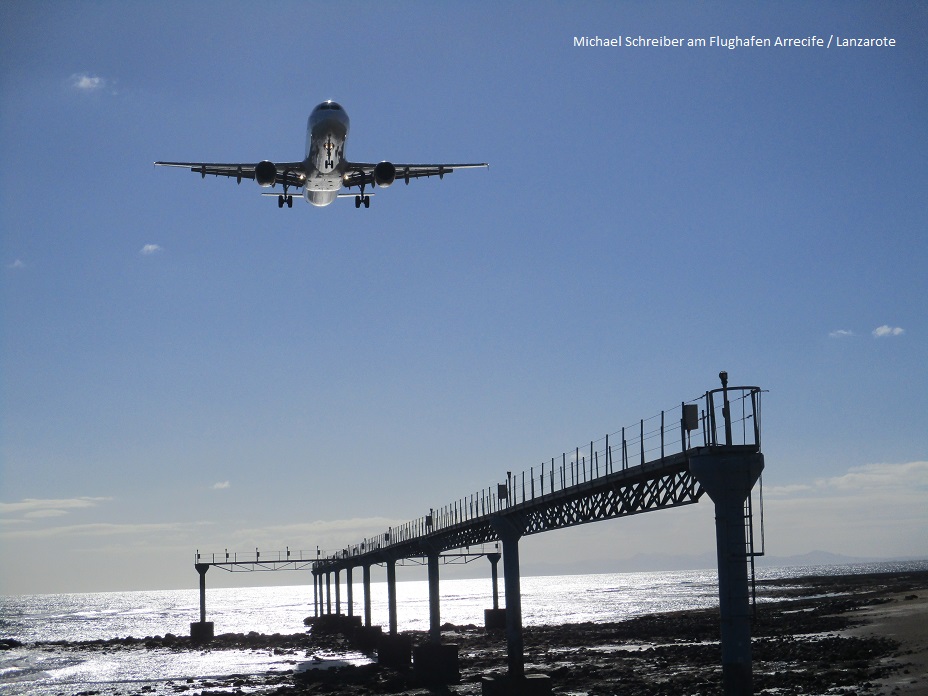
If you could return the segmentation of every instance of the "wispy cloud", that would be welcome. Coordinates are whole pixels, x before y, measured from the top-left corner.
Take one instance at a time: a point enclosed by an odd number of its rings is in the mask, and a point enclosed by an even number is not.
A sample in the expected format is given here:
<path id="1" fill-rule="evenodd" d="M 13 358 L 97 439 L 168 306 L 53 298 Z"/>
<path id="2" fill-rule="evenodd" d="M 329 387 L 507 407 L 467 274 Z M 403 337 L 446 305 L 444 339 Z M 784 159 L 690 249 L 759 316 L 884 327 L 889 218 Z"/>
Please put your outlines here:
<path id="1" fill-rule="evenodd" d="M 191 525 L 180 523 L 131 523 L 127 524 L 109 523 L 84 524 L 44 528 L 40 529 L 18 529 L 0 532 L 0 538 L 13 539 L 69 537 L 77 536 L 104 537 L 122 535 L 138 536 L 149 534 L 160 534 L 186 532 L 192 531 Z"/>
<path id="2" fill-rule="evenodd" d="M 849 468 L 847 472 L 838 476 L 819 478 L 807 483 L 799 483 L 780 486 L 765 486 L 764 490 L 765 496 L 778 497 L 827 496 L 840 496 L 859 493 L 872 494 L 878 491 L 888 491 L 908 495 L 913 493 L 924 496 L 928 491 L 928 461 L 914 461 L 900 464 L 888 463 L 876 463 Z"/>
<path id="3" fill-rule="evenodd" d="M 877 463 L 854 467 L 839 475 L 815 479 L 807 483 L 764 487 L 767 542 L 781 554 L 803 553 L 818 548 L 851 555 L 923 557 L 928 551 L 924 530 L 928 528 L 928 507 L 924 505 L 928 490 L 928 460 L 902 463 Z"/>
<path id="4" fill-rule="evenodd" d="M 67 499 L 24 499 L 18 502 L 10 503 L 0 503 L 0 515 L 6 516 L 13 515 L 22 515 L 29 518 L 59 516 L 66 514 L 70 510 L 96 507 L 99 503 L 113 500 L 107 497 L 79 497 Z"/>
<path id="5" fill-rule="evenodd" d="M 900 327 L 893 327 L 884 324 L 884 325 L 878 327 L 872 331 L 872 335 L 877 338 L 893 336 L 899 336 L 904 333 L 904 329 Z"/>
<path id="6" fill-rule="evenodd" d="M 853 331 L 844 329 L 840 329 L 829 332 L 829 337 L 834 338 L 841 338 L 852 337 L 856 335 Z"/>
<path id="7" fill-rule="evenodd" d="M 22 260 L 17 258 L 16 260 L 6 266 L 9 269 L 20 270 L 26 268 L 25 264 Z"/>
<path id="8" fill-rule="evenodd" d="M 163 249 L 157 244 L 153 244 L 149 243 L 144 245 L 141 249 L 139 254 L 148 256 L 160 253 Z"/>
<path id="9" fill-rule="evenodd" d="M 365 538 L 371 538 L 407 521 L 380 517 L 333 520 L 323 520 L 236 530 L 226 537 L 229 544 L 236 544 L 244 548 L 256 545 L 282 547 L 289 542 L 292 548 L 296 548 L 307 539 L 324 550 L 333 551 L 348 545 L 360 542 Z"/>
<path id="10" fill-rule="evenodd" d="M 222 490 L 230 488 L 231 485 L 229 481 L 216 482 L 218 483 L 213 484 L 211 488 L 214 490 Z"/>
<path id="11" fill-rule="evenodd" d="M 817 480 L 815 486 L 822 490 L 845 491 L 872 491 L 878 489 L 898 489 L 908 491 L 916 491 L 920 489 L 923 493 L 928 492 L 928 461 L 917 461 L 900 464 L 890 464 L 882 463 L 853 467 L 845 475 Z"/>
<path id="12" fill-rule="evenodd" d="M 80 91 L 91 92 L 102 90 L 107 86 L 108 81 L 100 76 L 92 75 L 85 72 L 73 74 L 70 78 L 70 83 L 72 87 Z"/>

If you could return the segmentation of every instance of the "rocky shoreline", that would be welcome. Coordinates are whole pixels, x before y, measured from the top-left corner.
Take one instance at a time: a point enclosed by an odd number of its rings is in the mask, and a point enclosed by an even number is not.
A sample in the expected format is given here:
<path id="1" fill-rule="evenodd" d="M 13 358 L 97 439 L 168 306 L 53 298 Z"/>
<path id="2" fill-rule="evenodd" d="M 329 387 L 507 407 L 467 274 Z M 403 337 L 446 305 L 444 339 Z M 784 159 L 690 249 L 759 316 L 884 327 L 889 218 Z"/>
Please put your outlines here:
<path id="1" fill-rule="evenodd" d="M 892 608 L 906 615 L 928 611 L 928 571 L 886 574 L 813 577 L 759 582 L 757 614 L 753 629 L 754 694 L 860 694 L 864 695 L 928 693 L 921 639 L 928 633 L 928 621 L 917 622 L 916 636 L 884 635 L 864 630 L 874 613 Z M 528 627 L 524 630 L 526 671 L 550 675 L 555 694 L 649 696 L 672 694 L 713 695 L 721 693 L 718 610 L 698 610 L 645 616 L 620 622 Z M 188 637 L 171 635 L 81 642 L 35 643 L 32 648 L 63 651 L 169 650 L 261 650 L 283 656 L 294 669 L 262 675 L 235 675 L 221 679 L 189 679 L 144 686 L 139 694 L 203 694 L 255 693 L 267 696 L 386 694 L 481 694 L 480 677 L 505 672 L 506 638 L 477 626 L 443 626 L 443 641 L 459 645 L 461 682 L 435 691 L 417 684 L 412 673 L 390 670 L 373 663 L 348 665 L 336 658 L 352 651 L 348 638 L 336 632 L 324 633 L 318 630 L 293 635 L 227 634 L 218 636 L 207 646 L 193 645 Z M 414 645 L 426 640 L 425 633 L 411 632 Z"/>

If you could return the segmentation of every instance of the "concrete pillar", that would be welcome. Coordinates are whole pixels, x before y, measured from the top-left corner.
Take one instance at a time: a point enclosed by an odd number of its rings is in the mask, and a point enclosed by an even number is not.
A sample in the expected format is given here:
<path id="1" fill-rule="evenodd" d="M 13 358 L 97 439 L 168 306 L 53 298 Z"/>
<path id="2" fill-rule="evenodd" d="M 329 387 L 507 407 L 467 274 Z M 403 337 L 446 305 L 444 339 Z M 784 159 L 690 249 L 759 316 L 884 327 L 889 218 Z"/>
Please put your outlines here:
<path id="1" fill-rule="evenodd" d="M 206 623 L 206 610 L 205 606 L 206 598 L 206 574 L 210 566 L 207 564 L 196 563 L 195 567 L 199 575 L 199 589 L 200 611 L 200 623 Z"/>
<path id="2" fill-rule="evenodd" d="M 327 571 L 326 574 L 326 614 L 332 614 L 331 589 L 331 572 Z"/>
<path id="3" fill-rule="evenodd" d="M 499 609 L 498 566 L 502 554 L 497 553 L 491 553 L 486 555 L 491 564 L 492 591 L 493 601 L 493 609 L 484 609 L 484 617 L 485 629 L 489 631 L 505 630 L 506 624 L 506 611 Z"/>
<path id="4" fill-rule="evenodd" d="M 430 552 L 427 557 L 428 571 L 429 599 L 430 626 L 429 637 L 431 643 L 436 644 L 441 644 L 440 613 L 439 563 L 439 554 L 436 552 Z"/>
<path id="5" fill-rule="evenodd" d="M 199 575 L 200 618 L 200 622 L 193 622 L 190 624 L 191 634 L 191 641 L 195 643 L 200 643 L 210 641 L 214 636 L 214 623 L 205 621 L 206 613 L 205 604 L 206 586 L 205 581 L 206 573 L 209 569 L 209 564 L 196 563 L 195 567 Z"/>
<path id="6" fill-rule="evenodd" d="M 498 571 L 498 564 L 502 554 L 496 553 L 486 554 L 491 564 L 492 596 L 493 596 L 493 609 L 498 611 L 499 607 Z"/>
<path id="7" fill-rule="evenodd" d="M 522 683 L 524 676 L 524 644 L 522 632 L 521 598 L 518 543 L 523 531 L 506 517 L 495 517 L 492 522 L 494 529 L 500 537 L 502 544 L 505 600 L 506 604 L 506 624 L 508 676 L 510 680 Z"/>
<path id="8" fill-rule="evenodd" d="M 370 564 L 363 565 L 363 583 L 364 605 L 364 626 L 371 627 L 371 591 L 370 587 L 371 581 L 370 568 Z"/>
<path id="9" fill-rule="evenodd" d="M 340 569 L 335 570 L 335 613 L 341 615 L 340 583 Z"/>
<path id="10" fill-rule="evenodd" d="M 388 602 L 389 626 L 389 635 L 393 636 L 397 635 L 397 612 L 396 589 L 396 574 L 395 572 L 396 560 L 392 558 L 387 560 L 387 580 Z"/>
<path id="11" fill-rule="evenodd" d="M 317 573 L 313 571 L 313 578 L 314 600 L 314 614 L 317 618 L 320 614 L 319 607 L 319 598 L 318 585 L 319 577 Z"/>
<path id="12" fill-rule="evenodd" d="M 352 618 L 353 615 L 353 584 L 352 573 L 353 569 L 350 565 L 346 570 L 347 596 L 347 615 Z"/>
<path id="13" fill-rule="evenodd" d="M 745 502 L 764 467 L 764 456 L 752 448 L 726 447 L 707 447 L 690 456 L 689 469 L 715 504 L 721 631 L 723 696 L 749 696 L 753 693 L 751 645 L 751 613 L 746 533 Z"/>

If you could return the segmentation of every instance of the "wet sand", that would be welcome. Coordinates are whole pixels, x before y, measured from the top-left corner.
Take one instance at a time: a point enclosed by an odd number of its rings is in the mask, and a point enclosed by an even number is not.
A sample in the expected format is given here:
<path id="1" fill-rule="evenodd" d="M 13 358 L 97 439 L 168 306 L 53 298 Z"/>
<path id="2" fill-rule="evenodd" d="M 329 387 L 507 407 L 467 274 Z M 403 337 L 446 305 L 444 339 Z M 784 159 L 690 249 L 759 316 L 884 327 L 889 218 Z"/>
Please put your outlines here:
<path id="1" fill-rule="evenodd" d="M 783 695 L 844 694 L 899 696 L 928 695 L 928 572 L 815 577 L 758 583 L 757 615 L 753 627 L 754 693 Z M 555 694 L 599 696 L 711 695 L 722 693 L 718 610 L 699 610 L 641 617 L 622 622 L 531 627 L 524 629 L 526 672 L 549 674 Z M 236 693 L 288 696 L 308 694 L 369 695 L 481 694 L 481 676 L 505 673 L 506 645 L 503 634 L 488 634 L 479 626 L 444 626 L 443 642 L 459 644 L 461 682 L 442 689 L 429 689 L 417 684 L 411 672 L 399 672 L 372 665 L 319 668 L 333 664 L 324 658 L 350 651 L 348 639 L 338 633 L 283 636 L 233 635 L 219 636 L 208 649 L 272 650 L 294 666 L 291 672 L 153 684 L 145 693 L 214 695 Z M 142 640 L 98 641 L 92 645 L 72 644 L 68 648 L 103 650 L 165 648 L 176 650 L 197 649 L 184 637 Z M 410 633 L 414 644 L 426 641 L 425 633 Z"/>

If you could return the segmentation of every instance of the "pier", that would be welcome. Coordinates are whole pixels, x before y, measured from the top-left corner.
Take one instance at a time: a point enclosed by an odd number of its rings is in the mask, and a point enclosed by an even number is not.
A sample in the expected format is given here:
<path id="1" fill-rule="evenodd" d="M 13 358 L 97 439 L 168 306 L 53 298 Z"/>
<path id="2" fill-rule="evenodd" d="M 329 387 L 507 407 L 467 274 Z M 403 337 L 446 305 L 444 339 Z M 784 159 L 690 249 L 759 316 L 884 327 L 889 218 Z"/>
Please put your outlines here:
<path id="1" fill-rule="evenodd" d="M 483 694 L 550 694 L 548 677 L 525 673 L 520 584 L 519 541 L 528 535 L 696 503 L 706 494 L 715 504 L 722 655 L 723 693 L 727 696 L 752 695 L 751 640 L 754 558 L 764 552 L 755 546 L 752 491 L 764 468 L 760 423 L 762 389 L 754 386 L 729 387 L 727 373 L 721 372 L 721 387 L 623 430 L 518 473 L 508 472 L 503 480 L 377 535 L 336 551 L 318 552 L 308 566 L 313 576 L 315 616 L 321 618 L 333 615 L 332 588 L 334 576 L 335 616 L 341 613 L 341 572 L 346 575 L 348 617 L 353 617 L 353 571 L 362 570 L 364 594 L 364 630 L 377 633 L 380 662 L 408 669 L 410 658 L 409 639 L 397 634 L 396 564 L 424 561 L 429 573 L 429 642 L 416 648 L 414 665 L 425 681 L 453 682 L 457 673 L 457 646 L 441 644 L 440 615 L 440 566 L 472 555 L 488 557 L 494 578 L 494 608 L 486 613 L 487 626 L 505 616 L 507 676 L 484 678 Z M 386 566 L 389 623 L 387 635 L 370 623 L 370 582 L 372 566 Z M 505 608 L 499 609 L 496 581 L 501 546 Z M 198 558 L 203 602 L 205 567 L 230 565 L 228 559 L 203 564 Z"/>

